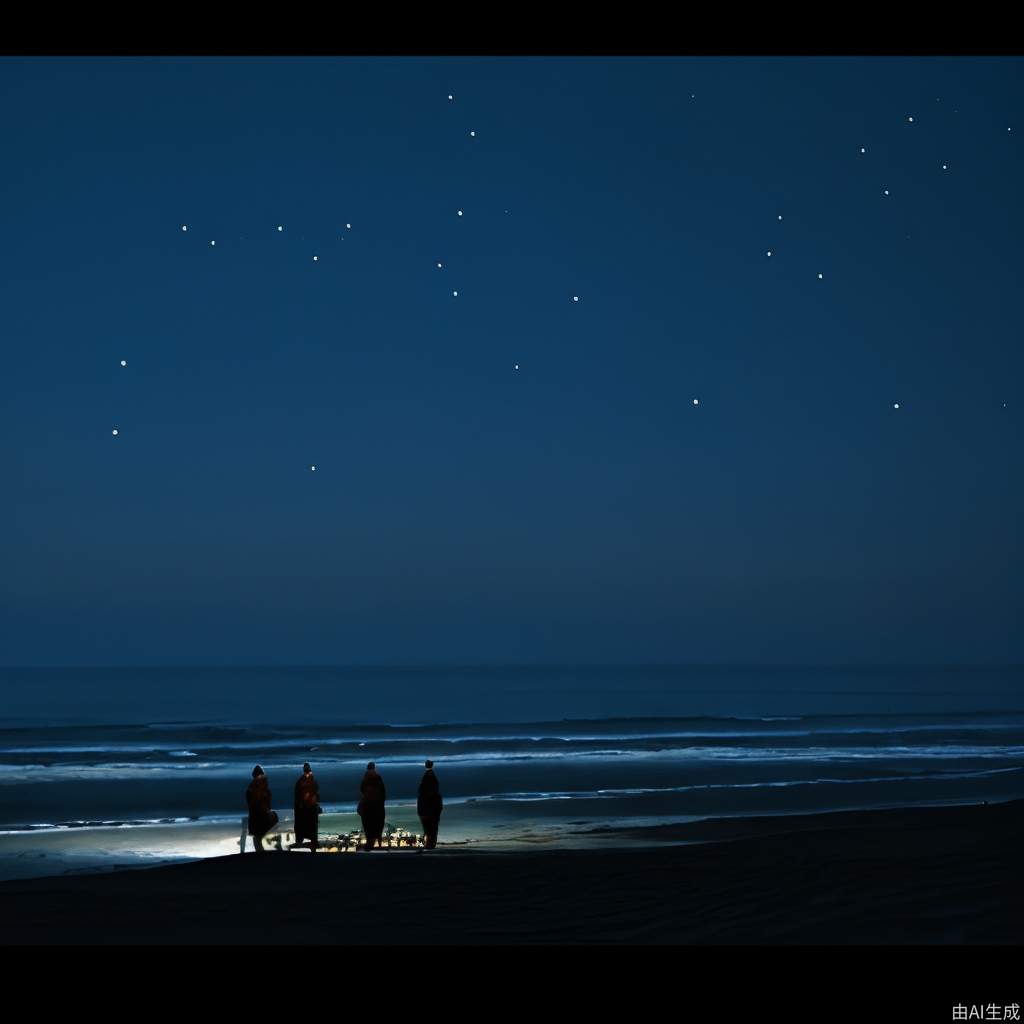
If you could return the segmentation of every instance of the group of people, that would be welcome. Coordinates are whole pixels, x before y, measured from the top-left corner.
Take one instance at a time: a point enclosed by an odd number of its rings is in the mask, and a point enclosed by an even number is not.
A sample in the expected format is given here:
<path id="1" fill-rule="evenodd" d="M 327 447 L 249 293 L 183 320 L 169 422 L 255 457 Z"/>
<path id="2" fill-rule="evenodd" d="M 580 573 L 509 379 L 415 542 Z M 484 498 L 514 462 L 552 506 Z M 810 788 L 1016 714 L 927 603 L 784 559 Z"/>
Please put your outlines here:
<path id="1" fill-rule="evenodd" d="M 374 762 L 370 762 L 360 784 L 361 798 L 357 807 L 366 840 L 364 848 L 368 851 L 381 844 L 385 822 L 385 808 L 386 792 L 383 780 L 377 770 Z M 294 790 L 294 827 L 297 845 L 309 840 L 312 850 L 318 848 L 318 816 L 322 813 L 318 783 L 309 764 L 305 763 Z M 272 798 L 267 775 L 259 764 L 252 771 L 253 778 L 245 794 L 249 811 L 248 832 L 253 838 L 255 853 L 264 852 L 263 838 L 279 821 L 277 813 L 272 810 Z M 424 828 L 425 848 L 432 849 L 436 846 L 443 801 L 431 759 L 426 761 L 417 796 L 417 812 Z"/>

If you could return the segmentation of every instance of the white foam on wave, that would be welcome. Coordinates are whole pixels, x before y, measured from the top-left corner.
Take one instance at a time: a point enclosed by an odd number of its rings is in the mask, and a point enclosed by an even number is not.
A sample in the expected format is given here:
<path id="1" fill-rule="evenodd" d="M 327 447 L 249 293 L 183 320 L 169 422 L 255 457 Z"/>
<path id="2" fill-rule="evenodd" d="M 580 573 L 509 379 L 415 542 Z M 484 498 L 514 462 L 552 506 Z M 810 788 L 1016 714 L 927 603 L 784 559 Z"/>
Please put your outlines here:
<path id="1" fill-rule="evenodd" d="M 782 761 L 799 762 L 853 762 L 887 760 L 948 760 L 969 758 L 989 760 L 1024 760 L 1024 746 L 943 745 L 939 746 L 803 747 L 668 746 L 657 749 L 599 748 L 584 750 L 480 751 L 443 755 L 447 765 L 499 765 L 553 762 L 559 763 L 610 760 L 622 762 L 709 761 L 743 762 L 752 764 Z M 0 764 L 0 786 L 28 782 L 85 781 L 99 779 L 154 779 L 162 776 L 180 777 L 185 773 L 233 774 L 239 772 L 238 764 L 189 760 L 176 762 L 132 763 L 116 762 L 92 765 L 20 765 Z M 393 767 L 420 767 L 421 757 L 377 755 L 377 763 Z M 332 759 L 320 757 L 320 765 L 342 768 L 364 764 L 364 757 Z M 287 766 L 265 758 L 263 763 L 268 769 Z"/>
<path id="2" fill-rule="evenodd" d="M 20 765 L 0 764 L 0 786 L 34 783 L 103 780 L 152 779 L 164 776 L 172 778 L 181 776 L 185 773 L 208 771 L 212 773 L 220 771 L 237 773 L 239 766 L 216 762 L 142 763 L 115 763 L 88 765 Z"/>
<path id="3" fill-rule="evenodd" d="M 74 832 L 107 829 L 152 828 L 156 826 L 164 826 L 197 823 L 200 819 L 192 817 L 167 817 L 126 821 L 122 820 L 77 820 L 55 823 L 32 823 L 19 828 L 0 830 L 0 835 L 20 835 L 37 832 Z"/>
<path id="4" fill-rule="evenodd" d="M 554 800 L 616 799 L 631 797 L 670 794 L 706 790 L 736 790 L 828 785 L 848 785 L 926 781 L 944 781 L 952 779 L 982 778 L 1004 773 L 1022 771 L 1024 768 L 1002 768 L 996 769 L 956 772 L 922 773 L 906 776 L 880 776 L 874 777 L 779 780 L 745 783 L 710 783 L 663 787 L 638 787 L 608 788 L 590 791 L 542 792 L 511 792 L 456 798 L 445 803 L 524 802 L 540 802 Z"/>
<path id="5" fill-rule="evenodd" d="M 676 739 L 754 739 L 772 737 L 808 737 L 890 735 L 937 732 L 984 733 L 1019 731 L 1023 726 L 1019 723 L 946 722 L 942 723 L 846 727 L 828 724 L 817 728 L 790 729 L 707 729 L 570 733 L 548 731 L 529 733 L 470 733 L 454 736 L 425 735 L 407 736 L 311 736 L 291 738 L 273 737 L 247 741 L 195 743 L 188 748 L 169 750 L 147 744 L 40 745 L 8 747 L 3 752 L 18 754 L 65 754 L 94 755 L 96 759 L 113 754 L 163 754 L 174 757 L 198 757 L 200 752 L 315 750 L 327 752 L 337 748 L 398 745 L 427 748 L 475 743 L 513 744 L 518 743 L 610 743 L 651 742 Z M 752 722 L 804 721 L 801 717 L 774 716 L 748 720 Z"/>

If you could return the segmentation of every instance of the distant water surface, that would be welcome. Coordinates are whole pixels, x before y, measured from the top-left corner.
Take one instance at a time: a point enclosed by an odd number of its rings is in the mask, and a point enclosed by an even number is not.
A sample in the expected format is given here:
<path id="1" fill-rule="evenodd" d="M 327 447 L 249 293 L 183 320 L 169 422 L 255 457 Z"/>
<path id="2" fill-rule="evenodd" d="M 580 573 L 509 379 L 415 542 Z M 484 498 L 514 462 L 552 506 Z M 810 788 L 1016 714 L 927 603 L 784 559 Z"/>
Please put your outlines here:
<path id="1" fill-rule="evenodd" d="M 386 780 L 392 823 L 415 826 L 415 791 L 425 757 L 435 759 L 446 802 L 441 841 L 524 840 L 583 831 L 611 823 L 678 821 L 694 817 L 1005 799 L 1024 795 L 1024 669 L 1010 668 L 876 669 L 701 667 L 585 667 L 155 669 L 0 669 L 0 877 L 41 873 L 163 856 L 198 856 L 237 850 L 245 790 L 254 762 L 266 767 L 283 821 L 290 817 L 290 788 L 306 759 L 320 778 L 325 830 L 353 827 L 359 778 L 367 760 L 375 760 Z"/>

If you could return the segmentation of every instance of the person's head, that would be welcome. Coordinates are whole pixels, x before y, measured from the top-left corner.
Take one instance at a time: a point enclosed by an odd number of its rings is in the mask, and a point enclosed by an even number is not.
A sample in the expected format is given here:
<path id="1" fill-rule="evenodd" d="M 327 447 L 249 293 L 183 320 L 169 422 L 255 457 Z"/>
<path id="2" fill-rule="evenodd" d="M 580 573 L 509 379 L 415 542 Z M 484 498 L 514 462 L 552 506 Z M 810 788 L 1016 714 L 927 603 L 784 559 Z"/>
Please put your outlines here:
<path id="1" fill-rule="evenodd" d="M 311 768 L 308 762 L 303 764 L 303 774 L 311 774 Z"/>
<path id="2" fill-rule="evenodd" d="M 367 765 L 367 771 L 375 771 L 375 763 L 370 761 Z"/>
<path id="3" fill-rule="evenodd" d="M 433 761 L 429 759 L 425 761 L 425 767 L 428 771 L 433 769 Z"/>
<path id="4" fill-rule="evenodd" d="M 253 770 L 252 775 L 254 779 L 265 775 L 264 769 L 260 765 L 256 765 Z"/>

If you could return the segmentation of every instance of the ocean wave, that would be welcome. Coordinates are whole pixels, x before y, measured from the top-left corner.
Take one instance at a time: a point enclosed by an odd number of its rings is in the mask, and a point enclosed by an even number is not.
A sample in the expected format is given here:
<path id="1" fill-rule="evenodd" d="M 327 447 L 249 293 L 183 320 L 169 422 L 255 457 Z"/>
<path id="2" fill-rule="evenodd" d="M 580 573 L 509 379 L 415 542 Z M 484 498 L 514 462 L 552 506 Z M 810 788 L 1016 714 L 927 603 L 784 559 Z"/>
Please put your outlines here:
<path id="1" fill-rule="evenodd" d="M 659 734 L 682 731 L 702 733 L 719 724 L 746 732 L 758 723 L 783 722 L 838 724 L 843 732 L 842 724 L 858 720 L 864 723 L 885 723 L 878 726 L 883 731 L 918 725 L 931 728 L 970 726 L 995 721 L 1024 728 L 1024 708 L 1001 711 L 913 712 L 885 712 L 800 715 L 770 715 L 612 716 L 605 718 L 568 718 L 510 722 L 444 722 L 403 724 L 343 722 L 280 726 L 269 723 L 243 723 L 179 722 L 108 725 L 96 724 L 10 726 L 0 727 L 0 746 L 14 745 L 26 737 L 67 737 L 71 749 L 82 749 L 84 744 L 71 742 L 73 737 L 88 737 L 90 745 L 101 739 L 103 747 L 131 749 L 153 745 L 154 734 L 187 738 L 189 748 L 193 738 L 204 744 L 220 742 L 241 747 L 273 741 L 315 742 L 317 737 L 369 740 L 420 736 L 425 739 L 504 735 L 513 736 L 560 735 L 598 727 L 597 735 L 633 735 L 643 731 Z"/>
<path id="2" fill-rule="evenodd" d="M 46 764 L 0 764 L 0 786 L 71 781 L 153 779 L 165 775 L 172 778 L 202 772 L 237 771 L 239 766 L 226 763 L 210 762 L 180 762 L 176 763 L 122 763 L 50 765 Z"/>
<path id="3" fill-rule="evenodd" d="M 890 784 L 939 783 L 954 781 L 977 780 L 1015 773 L 1024 773 L 1024 766 L 994 768 L 925 770 L 885 775 L 871 775 L 846 778 L 826 775 L 809 778 L 780 778 L 746 782 L 723 782 L 691 783 L 666 786 L 646 785 L 569 790 L 515 790 L 445 797 L 445 807 L 584 801 L 612 803 L 618 800 L 649 800 L 686 793 L 815 789 L 819 787 L 886 786 Z M 245 816 L 241 811 L 227 812 L 222 810 L 212 814 L 125 819 L 84 819 L 20 825 L 11 823 L 0 830 L 0 836 L 10 836 L 34 832 L 67 832 L 77 830 L 114 829 L 118 830 L 194 824 L 217 825 L 235 834 Z M 324 816 L 353 816 L 356 812 L 356 802 L 324 803 Z M 414 814 L 416 805 L 413 799 L 388 800 L 388 814 Z M 290 813 L 282 812 L 283 827 L 289 827 Z M 320 829 L 330 831 L 332 825 L 324 821 Z"/>
<path id="4" fill-rule="evenodd" d="M 128 820 L 113 819 L 107 820 L 76 820 L 51 823 L 35 823 L 17 826 L 12 826 L 0 831 L 0 835 L 13 835 L 34 832 L 43 832 L 66 831 L 85 829 L 122 829 L 193 823 L 200 820 L 198 816 L 182 817 L 169 817 Z"/>
<path id="5" fill-rule="evenodd" d="M 320 761 L 347 752 L 361 755 L 369 747 L 382 759 L 391 749 L 415 751 L 418 759 L 428 755 L 448 757 L 447 752 L 475 745 L 486 745 L 483 753 L 507 753 L 511 756 L 530 751 L 518 751 L 517 747 L 552 745 L 571 747 L 589 744 L 621 744 L 625 749 L 680 740 L 693 741 L 686 746 L 700 746 L 703 741 L 716 742 L 770 740 L 817 741 L 816 747 L 827 746 L 830 739 L 851 741 L 861 737 L 887 736 L 892 739 L 932 734 L 937 739 L 945 735 L 951 741 L 967 737 L 1006 736 L 1024 732 L 1024 726 L 1002 723 L 977 723 L 973 724 L 903 726 L 899 728 L 861 727 L 827 730 L 793 729 L 728 732 L 667 731 L 634 733 L 524 734 L 473 734 L 454 736 L 389 737 L 383 740 L 310 736 L 300 739 L 221 744 L 191 743 L 187 750 L 125 745 L 53 745 L 13 746 L 0 749 L 0 757 L 32 756 L 68 763 L 94 763 L 114 755 L 135 755 L 134 762 L 139 763 L 162 757 L 232 759 L 251 752 L 264 759 L 280 755 L 316 752 Z"/>
<path id="6" fill-rule="evenodd" d="M 983 760 L 1024 761 L 1024 746 L 940 745 L 920 746 L 896 745 L 853 747 L 662 746 L 650 749 L 631 749 L 627 747 L 605 747 L 557 750 L 485 750 L 436 754 L 445 766 L 488 767 L 533 764 L 590 764 L 602 761 L 618 763 L 679 763 L 683 765 L 707 763 L 758 764 L 791 763 L 849 763 L 917 761 Z M 177 778 L 240 773 L 239 762 L 184 759 L 165 762 L 107 762 L 84 764 L 0 764 L 0 787 L 18 784 L 72 781 Z M 318 771 L 349 769 L 359 771 L 365 763 L 365 754 L 359 757 L 329 757 L 321 754 L 318 760 Z M 419 768 L 423 757 L 397 756 L 375 751 L 375 758 L 380 765 L 391 768 Z M 292 760 L 278 763 L 272 756 L 260 759 L 267 771 L 284 770 L 294 767 Z"/>
<path id="7" fill-rule="evenodd" d="M 792 788 L 804 786 L 872 784 L 983 778 L 1005 773 L 1024 771 L 1024 768 L 1013 767 L 988 770 L 914 773 L 907 775 L 851 778 L 847 779 L 825 777 L 812 779 L 776 780 L 747 783 L 716 783 L 694 784 L 666 787 L 630 787 L 580 791 L 528 792 L 509 792 L 457 798 L 446 803 L 531 802 L 554 800 L 618 799 L 626 797 L 647 796 L 707 790 L 736 790 L 782 788 Z"/>

